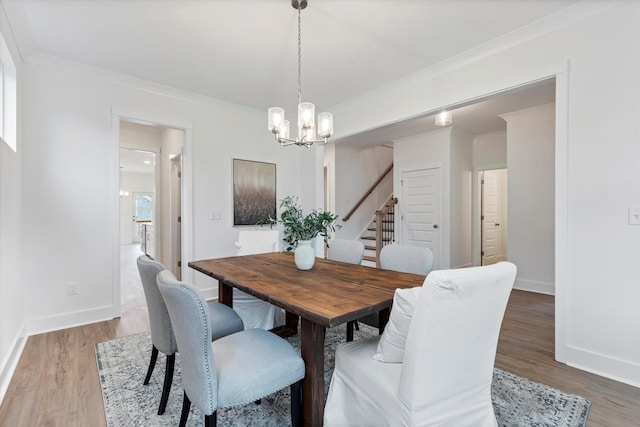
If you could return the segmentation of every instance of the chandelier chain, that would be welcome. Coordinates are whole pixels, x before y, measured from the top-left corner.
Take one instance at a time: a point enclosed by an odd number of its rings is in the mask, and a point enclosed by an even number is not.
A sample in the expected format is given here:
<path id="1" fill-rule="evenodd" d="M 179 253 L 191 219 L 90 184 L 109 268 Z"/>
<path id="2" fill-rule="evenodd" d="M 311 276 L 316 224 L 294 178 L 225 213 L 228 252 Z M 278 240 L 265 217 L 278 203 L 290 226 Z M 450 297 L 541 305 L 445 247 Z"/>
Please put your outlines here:
<path id="1" fill-rule="evenodd" d="M 298 0 L 298 39 L 297 43 L 298 55 L 298 104 L 302 103 L 302 80 L 301 73 L 302 75 L 301 56 L 301 0 Z"/>

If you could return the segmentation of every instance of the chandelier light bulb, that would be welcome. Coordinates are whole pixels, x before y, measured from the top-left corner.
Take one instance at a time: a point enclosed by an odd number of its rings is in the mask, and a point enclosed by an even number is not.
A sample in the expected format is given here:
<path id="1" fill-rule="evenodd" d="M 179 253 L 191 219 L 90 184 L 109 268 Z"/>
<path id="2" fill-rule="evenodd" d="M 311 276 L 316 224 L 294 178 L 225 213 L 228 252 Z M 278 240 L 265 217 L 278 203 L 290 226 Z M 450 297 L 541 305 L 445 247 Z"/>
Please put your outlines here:
<path id="1" fill-rule="evenodd" d="M 284 109 L 277 107 L 272 107 L 268 109 L 268 130 L 277 135 L 284 122 Z"/>
<path id="2" fill-rule="evenodd" d="M 333 117 L 332 113 L 323 112 L 318 114 L 318 135 L 323 138 L 329 138 L 333 133 Z"/>

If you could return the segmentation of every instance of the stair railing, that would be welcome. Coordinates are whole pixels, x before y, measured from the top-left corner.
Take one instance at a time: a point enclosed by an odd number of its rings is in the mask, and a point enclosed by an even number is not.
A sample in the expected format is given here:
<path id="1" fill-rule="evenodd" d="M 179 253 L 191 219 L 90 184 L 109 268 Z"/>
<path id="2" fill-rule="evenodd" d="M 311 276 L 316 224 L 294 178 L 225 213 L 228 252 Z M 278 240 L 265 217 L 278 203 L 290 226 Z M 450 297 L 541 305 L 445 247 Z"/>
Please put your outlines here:
<path id="1" fill-rule="evenodd" d="M 368 190 L 362 197 L 348 213 L 343 217 L 342 221 L 348 221 L 353 214 L 380 183 L 393 168 L 393 164 L 391 164 L 386 170 Z"/>
<path id="2" fill-rule="evenodd" d="M 384 205 L 382 209 L 375 212 L 376 232 L 376 267 L 380 268 L 380 253 L 383 246 L 394 241 L 394 231 L 395 227 L 394 214 L 395 206 L 398 202 L 397 198 L 393 197 Z"/>

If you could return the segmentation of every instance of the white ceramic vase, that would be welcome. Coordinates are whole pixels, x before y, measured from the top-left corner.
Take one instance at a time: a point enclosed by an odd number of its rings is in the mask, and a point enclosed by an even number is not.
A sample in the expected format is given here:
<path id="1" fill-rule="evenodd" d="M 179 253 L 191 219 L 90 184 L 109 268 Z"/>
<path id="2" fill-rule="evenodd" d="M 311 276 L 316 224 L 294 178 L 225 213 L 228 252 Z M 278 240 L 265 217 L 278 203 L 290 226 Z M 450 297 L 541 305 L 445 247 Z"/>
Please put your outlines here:
<path id="1" fill-rule="evenodd" d="M 294 255 L 295 263 L 298 269 L 303 270 L 309 270 L 313 267 L 315 260 L 315 250 L 312 244 L 312 240 L 298 240 L 296 248 L 294 251 Z"/>

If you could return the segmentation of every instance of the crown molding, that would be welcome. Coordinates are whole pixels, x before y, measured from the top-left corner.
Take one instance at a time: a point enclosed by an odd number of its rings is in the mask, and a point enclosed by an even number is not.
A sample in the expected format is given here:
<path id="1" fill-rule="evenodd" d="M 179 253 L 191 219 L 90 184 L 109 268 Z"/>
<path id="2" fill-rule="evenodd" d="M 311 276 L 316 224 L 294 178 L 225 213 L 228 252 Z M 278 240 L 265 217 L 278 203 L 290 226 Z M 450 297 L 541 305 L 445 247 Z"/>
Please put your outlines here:
<path id="1" fill-rule="evenodd" d="M 149 93 L 205 106 L 216 109 L 233 112 L 244 115 L 259 115 L 264 116 L 265 112 L 257 109 L 224 101 L 199 94 L 183 90 L 146 80 L 92 66 L 82 63 L 39 52 L 35 52 L 26 58 L 25 63 L 48 67 L 60 70 L 84 75 L 115 84 Z"/>

